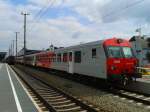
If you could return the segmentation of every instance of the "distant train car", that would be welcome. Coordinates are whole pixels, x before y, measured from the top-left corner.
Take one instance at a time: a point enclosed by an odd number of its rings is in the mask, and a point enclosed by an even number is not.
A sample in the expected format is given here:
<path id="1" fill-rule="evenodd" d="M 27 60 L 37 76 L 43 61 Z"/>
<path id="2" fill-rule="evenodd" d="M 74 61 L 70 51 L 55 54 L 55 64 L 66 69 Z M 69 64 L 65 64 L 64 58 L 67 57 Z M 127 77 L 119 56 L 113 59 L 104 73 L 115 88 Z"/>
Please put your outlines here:
<path id="1" fill-rule="evenodd" d="M 9 65 L 14 65 L 15 61 L 15 57 L 13 56 L 8 56 L 6 59 L 6 63 L 11 64 Z"/>
<path id="2" fill-rule="evenodd" d="M 23 56 L 19 56 L 15 59 L 15 63 L 22 64 L 23 64 Z"/>
<path id="3" fill-rule="evenodd" d="M 137 75 L 135 71 L 136 71 L 136 67 L 138 63 L 138 61 L 134 56 L 131 47 L 130 43 L 127 40 L 115 38 L 111 38 L 113 39 L 108 39 L 79 45 L 63 48 L 57 49 L 52 52 L 43 52 L 33 55 L 36 55 L 36 59 L 34 60 L 36 64 L 34 65 L 41 67 L 53 69 L 67 72 L 71 74 L 78 74 L 91 77 L 107 80 L 110 82 L 118 81 L 125 85 L 133 78 L 142 77 L 138 75 Z"/>
<path id="4" fill-rule="evenodd" d="M 38 53 L 34 56 L 36 56 L 36 62 L 35 63 L 37 64 L 34 64 L 38 67 L 49 68 L 51 68 L 51 64 L 52 60 L 50 59 L 53 59 L 53 54 L 55 53 L 51 52 L 42 52 Z"/>
<path id="5" fill-rule="evenodd" d="M 25 58 L 25 64 L 28 65 L 35 66 L 36 62 L 36 55 L 34 54 L 29 54 L 31 55 L 26 55 Z"/>

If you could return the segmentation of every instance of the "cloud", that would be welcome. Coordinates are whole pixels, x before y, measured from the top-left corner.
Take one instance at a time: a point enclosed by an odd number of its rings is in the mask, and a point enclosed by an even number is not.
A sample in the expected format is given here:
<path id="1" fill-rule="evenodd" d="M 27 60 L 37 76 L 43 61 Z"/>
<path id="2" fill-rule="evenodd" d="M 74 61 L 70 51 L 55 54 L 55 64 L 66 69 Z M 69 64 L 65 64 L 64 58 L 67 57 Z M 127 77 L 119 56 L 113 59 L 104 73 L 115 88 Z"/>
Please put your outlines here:
<path id="1" fill-rule="evenodd" d="M 149 27 L 149 18 L 148 11 L 150 10 L 148 4 L 149 6 L 150 1 L 146 0 L 138 4 L 126 9 L 128 7 L 132 4 L 140 0 L 135 0 L 131 1 L 127 0 L 125 1 L 119 0 L 115 1 L 111 0 L 70 0 L 27 0 L 25 4 L 20 2 L 19 4 L 12 4 L 12 1 L 8 0 L 0 0 L 0 23 L 2 27 L 0 27 L 0 35 L 1 42 L 0 40 L 1 49 L 7 50 L 10 43 L 15 37 L 15 32 L 20 31 L 18 38 L 19 45 L 19 49 L 21 49 L 23 45 L 23 17 L 20 13 L 23 11 L 29 12 L 31 14 L 27 18 L 27 47 L 31 49 L 39 49 L 48 48 L 51 43 L 57 46 L 68 46 L 92 41 L 99 40 L 112 37 L 116 37 L 129 38 L 135 34 L 134 30 L 142 24 L 148 28 L 143 28 L 143 32 L 147 34 Z M 35 16 L 41 9 L 45 7 L 45 8 L 49 7 L 50 1 L 54 3 L 47 11 L 44 16 L 36 21 L 37 17 Z M 53 14 L 56 12 L 57 14 Z"/>
<path id="2" fill-rule="evenodd" d="M 34 5 L 41 6 L 45 6 L 52 0 L 28 0 L 29 5 L 30 3 Z"/>
<path id="3" fill-rule="evenodd" d="M 42 40 L 35 43 L 36 44 L 38 44 L 38 47 L 39 49 L 43 47 L 40 46 L 47 47 L 52 43 L 55 45 L 60 46 L 67 46 L 75 44 L 79 44 L 81 42 L 86 42 L 92 40 L 96 40 L 96 37 L 99 37 L 95 35 L 98 34 L 91 28 L 87 26 L 83 26 L 85 25 L 79 23 L 78 20 L 72 17 L 65 17 L 67 18 L 50 19 L 49 19 L 45 22 L 36 23 L 37 25 L 36 29 L 32 30 L 32 31 L 33 32 L 28 35 L 30 39 L 30 43 L 31 45 L 34 40 L 35 42 L 35 37 L 37 41 L 38 40 L 42 39 Z M 31 38 L 34 37 L 33 41 L 31 41 Z M 43 41 L 47 44 L 42 44 L 44 43 L 42 41 Z"/>

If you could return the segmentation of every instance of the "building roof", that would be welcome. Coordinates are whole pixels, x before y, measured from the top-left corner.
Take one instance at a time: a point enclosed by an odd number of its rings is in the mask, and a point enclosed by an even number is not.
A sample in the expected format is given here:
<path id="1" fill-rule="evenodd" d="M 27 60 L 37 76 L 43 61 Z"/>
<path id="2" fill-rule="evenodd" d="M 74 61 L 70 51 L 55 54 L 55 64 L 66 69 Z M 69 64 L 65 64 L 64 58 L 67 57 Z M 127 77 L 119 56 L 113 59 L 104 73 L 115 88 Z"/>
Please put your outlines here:
<path id="1" fill-rule="evenodd" d="M 145 38 L 145 36 L 139 37 L 141 36 L 135 36 L 131 37 L 131 39 L 129 41 L 129 42 L 134 43 L 135 42 L 139 42 L 142 48 L 145 49 L 143 48 L 148 48 L 148 42 L 146 38 L 148 37 Z"/>
<path id="2" fill-rule="evenodd" d="M 29 54 L 38 53 L 42 51 L 40 50 L 36 50 L 26 49 L 26 55 L 31 55 Z M 22 49 L 18 52 L 18 56 L 20 56 L 24 55 L 24 49 Z"/>

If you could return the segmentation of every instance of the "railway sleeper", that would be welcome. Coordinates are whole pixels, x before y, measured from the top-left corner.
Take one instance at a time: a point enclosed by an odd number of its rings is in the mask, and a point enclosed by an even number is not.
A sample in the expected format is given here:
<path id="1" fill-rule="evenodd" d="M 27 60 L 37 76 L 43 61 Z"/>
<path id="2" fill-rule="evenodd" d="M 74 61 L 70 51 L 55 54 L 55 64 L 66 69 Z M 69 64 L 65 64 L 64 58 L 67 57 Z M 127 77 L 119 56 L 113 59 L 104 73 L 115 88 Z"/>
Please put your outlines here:
<path id="1" fill-rule="evenodd" d="M 50 88 L 46 85 L 39 83 L 37 83 L 36 79 L 34 84 L 33 81 L 30 82 L 32 85 L 33 86 L 38 90 L 42 88 L 44 89 L 48 89 Z"/>
<path id="2" fill-rule="evenodd" d="M 44 89 L 46 90 L 43 89 L 41 90 L 37 90 L 38 92 L 43 93 L 48 92 L 46 93 L 55 92 L 54 90 Z"/>
<path id="3" fill-rule="evenodd" d="M 69 104 L 57 105 L 53 105 L 54 108 L 66 108 L 67 106 L 67 108 L 72 106 L 76 106 L 76 103 L 69 103 Z"/>
<path id="4" fill-rule="evenodd" d="M 45 92 L 47 93 L 41 92 L 43 93 L 38 92 L 39 94 L 44 95 L 49 95 L 58 94 L 58 93 L 54 91 L 55 92 Z"/>
<path id="5" fill-rule="evenodd" d="M 64 97 L 65 98 L 54 99 L 50 100 L 50 99 L 47 100 L 50 102 L 57 102 L 66 100 L 68 99 Z"/>
<path id="6" fill-rule="evenodd" d="M 144 100 L 150 101 L 150 97 L 146 97 L 148 98 L 144 98 Z"/>
<path id="7" fill-rule="evenodd" d="M 31 82 L 32 87 L 36 89 L 37 90 L 44 88 L 42 89 L 48 89 L 46 90 L 50 89 L 42 86 L 40 86 L 37 84 L 38 85 L 33 85 L 33 82 Z M 35 83 L 36 83 L 36 82 L 35 81 Z"/>
<path id="8" fill-rule="evenodd" d="M 77 105 L 77 104 L 73 102 L 68 102 L 70 103 L 57 104 L 51 104 L 52 106 L 58 109 L 65 108 L 70 108 L 75 107 L 80 105 Z"/>
<path id="9" fill-rule="evenodd" d="M 147 97 L 143 95 L 132 93 L 128 92 L 124 92 L 121 94 L 123 94 L 131 96 L 135 96 L 133 97 L 145 100 L 150 101 L 150 97 Z"/>
<path id="10" fill-rule="evenodd" d="M 141 99 L 145 98 L 146 97 L 142 95 L 138 95 L 134 97 Z"/>
<path id="11" fill-rule="evenodd" d="M 42 110 L 46 110 L 48 109 L 44 106 L 40 107 Z"/>
<path id="12" fill-rule="evenodd" d="M 79 112 L 87 112 L 87 110 L 82 110 Z"/>
<path id="13" fill-rule="evenodd" d="M 65 104 L 71 103 L 71 100 L 64 100 L 66 101 L 55 102 L 51 102 L 52 105 L 56 105 Z"/>
<path id="14" fill-rule="evenodd" d="M 82 111 L 82 110 L 80 106 L 76 106 L 76 107 L 65 109 L 58 109 L 57 112 L 77 112 Z"/>
<path id="15" fill-rule="evenodd" d="M 46 97 L 46 98 L 50 99 L 54 99 L 63 98 L 65 97 L 62 95 L 58 95 L 60 96 L 50 96 Z M 45 95 L 44 97 L 43 95 L 44 99 L 45 97 Z"/>
<path id="16" fill-rule="evenodd" d="M 57 93 L 55 94 L 45 94 L 47 95 L 43 94 L 45 95 L 41 94 L 43 95 L 40 94 L 41 96 L 46 97 L 53 97 L 62 95 Z"/>

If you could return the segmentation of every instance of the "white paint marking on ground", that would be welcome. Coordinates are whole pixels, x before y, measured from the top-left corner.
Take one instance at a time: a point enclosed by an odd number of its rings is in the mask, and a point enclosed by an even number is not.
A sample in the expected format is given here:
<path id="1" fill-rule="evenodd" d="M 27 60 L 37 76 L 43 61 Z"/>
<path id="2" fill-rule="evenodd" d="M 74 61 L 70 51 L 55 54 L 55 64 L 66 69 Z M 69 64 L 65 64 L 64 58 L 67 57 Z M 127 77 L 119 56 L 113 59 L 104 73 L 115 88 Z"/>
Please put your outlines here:
<path id="1" fill-rule="evenodd" d="M 31 96 L 28 91 L 23 84 L 14 71 L 15 70 L 11 70 L 13 69 L 8 65 L 8 66 L 13 73 L 16 78 L 21 85 L 24 90 L 32 102 L 35 106 L 38 111 L 39 112 L 43 112 L 41 109 Z"/>
<path id="2" fill-rule="evenodd" d="M 2 66 L 1 64 L 0 67 L 0 71 L 2 67 Z"/>
<path id="3" fill-rule="evenodd" d="M 22 109 L 18 98 L 17 95 L 13 82 L 10 75 L 10 72 L 9 72 L 7 64 L 6 63 L 6 67 L 8 75 L 12 89 L 14 96 L 17 108 L 18 112 L 22 112 Z"/>
<path id="4" fill-rule="evenodd" d="M 0 63 L 0 71 L 3 65 Z"/>

